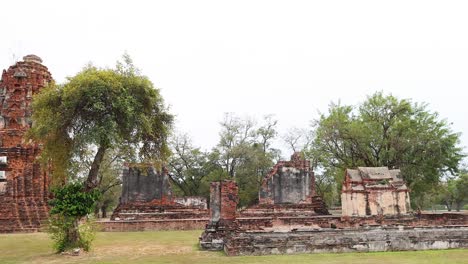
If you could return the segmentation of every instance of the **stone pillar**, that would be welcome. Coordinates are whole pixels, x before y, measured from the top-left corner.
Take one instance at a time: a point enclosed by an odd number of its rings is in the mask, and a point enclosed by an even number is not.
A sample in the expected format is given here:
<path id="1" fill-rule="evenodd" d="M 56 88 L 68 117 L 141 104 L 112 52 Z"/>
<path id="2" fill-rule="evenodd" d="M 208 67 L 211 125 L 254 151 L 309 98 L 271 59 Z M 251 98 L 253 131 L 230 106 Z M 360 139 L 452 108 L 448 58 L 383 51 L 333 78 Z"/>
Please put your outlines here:
<path id="1" fill-rule="evenodd" d="M 221 208 L 221 182 L 211 182 L 210 185 L 210 221 L 211 223 L 215 223 L 219 222 L 220 218 Z"/>

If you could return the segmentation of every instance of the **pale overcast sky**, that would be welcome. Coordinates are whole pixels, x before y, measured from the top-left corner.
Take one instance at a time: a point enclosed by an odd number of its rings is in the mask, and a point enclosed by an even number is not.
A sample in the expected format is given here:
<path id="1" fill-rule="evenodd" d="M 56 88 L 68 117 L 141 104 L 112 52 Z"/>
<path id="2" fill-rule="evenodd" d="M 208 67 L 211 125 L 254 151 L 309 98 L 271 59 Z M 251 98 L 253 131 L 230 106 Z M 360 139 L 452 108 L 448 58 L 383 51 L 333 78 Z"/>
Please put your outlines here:
<path id="1" fill-rule="evenodd" d="M 0 21 L 0 68 L 5 69 L 17 59 L 31 53 L 40 56 L 58 82 L 63 82 L 66 76 L 75 75 L 89 60 L 99 66 L 113 66 L 125 51 L 131 55 L 135 63 L 160 89 L 173 114 L 177 114 L 177 127 L 190 134 L 196 144 L 208 150 L 218 141 L 219 124 L 225 112 L 261 117 L 266 114 L 275 114 L 282 133 L 290 127 L 308 127 L 312 119 L 317 118 L 318 111 L 325 112 L 330 102 L 340 100 L 344 104 L 355 104 L 364 100 L 366 96 L 380 90 L 400 97 L 428 103 L 431 110 L 439 112 L 441 117 L 453 123 L 453 130 L 462 133 L 462 146 L 468 146 L 468 1 L 375 1 L 219 1 L 84 1 L 2 1 Z"/>

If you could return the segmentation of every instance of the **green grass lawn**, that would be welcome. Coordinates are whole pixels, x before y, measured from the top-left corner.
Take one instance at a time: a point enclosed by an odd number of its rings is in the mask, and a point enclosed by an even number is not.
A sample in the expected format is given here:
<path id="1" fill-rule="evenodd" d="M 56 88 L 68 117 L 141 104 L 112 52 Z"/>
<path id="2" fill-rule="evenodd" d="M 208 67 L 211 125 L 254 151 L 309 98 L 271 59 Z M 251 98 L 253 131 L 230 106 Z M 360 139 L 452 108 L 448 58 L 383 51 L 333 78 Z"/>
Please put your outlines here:
<path id="1" fill-rule="evenodd" d="M 0 263 L 121 263 L 185 263 L 189 264 L 204 263 L 221 263 L 225 264 L 236 263 L 286 263 L 290 264 L 299 263 L 325 263 L 329 264 L 342 263 L 375 263 L 379 264 L 396 263 L 468 263 L 468 249 L 431 251 L 390 252 L 368 253 L 322 254 L 285 255 L 242 257 L 228 257 L 220 252 L 205 252 L 198 249 L 197 241 L 201 231 L 176 231 L 142 232 L 98 233 L 92 251 L 77 257 L 57 255 L 53 253 L 48 235 L 44 233 L 22 234 L 8 234 L 0 235 Z"/>

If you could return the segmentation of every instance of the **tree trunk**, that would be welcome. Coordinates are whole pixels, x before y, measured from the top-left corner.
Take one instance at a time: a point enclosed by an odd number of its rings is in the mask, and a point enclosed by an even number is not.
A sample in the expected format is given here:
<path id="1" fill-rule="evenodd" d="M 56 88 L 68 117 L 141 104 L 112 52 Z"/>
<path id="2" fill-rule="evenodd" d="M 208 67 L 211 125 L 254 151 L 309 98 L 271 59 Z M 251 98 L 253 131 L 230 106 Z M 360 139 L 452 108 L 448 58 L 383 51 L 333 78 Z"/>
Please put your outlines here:
<path id="1" fill-rule="evenodd" d="M 97 206 L 95 206 L 94 211 L 94 216 L 97 218 L 99 218 L 99 207 Z"/>
<path id="2" fill-rule="evenodd" d="M 68 228 L 67 233 L 67 246 L 70 247 L 75 247 L 79 245 L 80 236 L 79 233 L 79 219 L 73 219 L 72 225 Z"/>
<path id="3" fill-rule="evenodd" d="M 107 205 L 103 205 L 101 208 L 102 216 L 102 218 L 107 218 Z"/>
<path id="4" fill-rule="evenodd" d="M 85 187 L 85 191 L 88 192 L 92 190 L 97 187 L 98 183 L 97 180 L 100 166 L 104 157 L 105 152 L 107 149 L 107 147 L 101 146 L 99 146 L 98 150 L 95 156 L 90 170 L 87 178 Z"/>
<path id="5" fill-rule="evenodd" d="M 452 209 L 451 202 L 445 201 L 445 204 L 448 212 L 449 210 L 449 213 Z"/>

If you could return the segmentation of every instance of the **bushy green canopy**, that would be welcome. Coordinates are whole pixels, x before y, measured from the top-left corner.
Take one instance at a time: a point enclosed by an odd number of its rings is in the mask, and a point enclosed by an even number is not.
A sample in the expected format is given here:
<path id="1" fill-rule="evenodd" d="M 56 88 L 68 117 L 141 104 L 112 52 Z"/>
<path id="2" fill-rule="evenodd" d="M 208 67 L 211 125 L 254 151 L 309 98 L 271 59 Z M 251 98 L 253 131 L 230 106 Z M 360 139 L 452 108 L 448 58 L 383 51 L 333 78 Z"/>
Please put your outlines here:
<path id="1" fill-rule="evenodd" d="M 52 193 L 54 194 L 54 198 L 48 202 L 52 207 L 50 213 L 51 215 L 58 214 L 62 215 L 65 217 L 83 217 L 92 212 L 93 206 L 100 195 L 99 191 L 95 190 L 92 192 L 82 192 L 83 188 L 83 184 L 79 183 L 70 183 L 62 187 L 56 187 L 52 189 Z"/>
<path id="2" fill-rule="evenodd" d="M 446 120 L 440 119 L 437 113 L 429 111 L 426 105 L 414 103 L 409 100 L 402 100 L 390 95 L 386 96 L 380 92 L 368 97 L 366 101 L 357 107 L 335 104 L 331 105 L 327 114 L 322 114 L 320 118 L 316 123 L 314 146 L 309 150 L 309 154 L 318 158 L 320 164 L 328 174 L 334 175 L 338 183 L 342 183 L 345 168 L 355 168 L 359 166 L 375 167 L 382 166 L 401 169 L 403 176 L 410 186 L 414 197 L 424 192 L 430 185 L 439 181 L 445 173 L 453 173 L 457 171 L 460 162 L 463 157 L 462 150 L 459 146 L 459 134 L 452 131 L 450 125 Z"/>
<path id="3" fill-rule="evenodd" d="M 86 67 L 76 75 L 70 78 L 62 85 L 51 84 L 33 98 L 33 124 L 29 136 L 43 143 L 43 159 L 52 163 L 55 177 L 64 178 L 72 162 L 79 161 L 79 156 L 85 151 L 92 149 L 105 150 L 113 148 L 127 148 L 130 156 L 138 160 L 164 160 L 168 154 L 168 149 L 166 141 L 173 119 L 164 106 L 162 97 L 147 77 L 140 75 L 131 63 L 129 58 L 125 56 L 126 64 L 118 64 L 117 69 L 102 69 L 91 66 Z"/>

